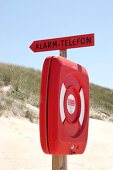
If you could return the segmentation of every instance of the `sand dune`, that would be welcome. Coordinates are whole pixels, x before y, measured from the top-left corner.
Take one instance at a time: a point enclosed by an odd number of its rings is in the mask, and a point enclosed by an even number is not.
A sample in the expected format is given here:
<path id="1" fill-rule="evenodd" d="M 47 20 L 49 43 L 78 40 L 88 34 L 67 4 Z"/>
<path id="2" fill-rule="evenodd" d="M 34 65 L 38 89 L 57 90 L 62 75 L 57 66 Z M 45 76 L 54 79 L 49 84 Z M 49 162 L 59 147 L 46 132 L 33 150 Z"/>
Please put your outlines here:
<path id="1" fill-rule="evenodd" d="M 1 117 L 0 120 L 0 170 L 51 170 L 51 155 L 45 155 L 42 151 L 40 146 L 39 133 L 39 128 L 37 124 L 30 123 L 29 121 L 23 119 L 11 118 L 6 119 L 8 118 Z M 68 170 L 113 170 L 113 123 L 105 122 L 103 121 L 90 119 L 89 130 L 89 137 L 86 152 L 82 155 L 76 155 L 68 156 Z"/>

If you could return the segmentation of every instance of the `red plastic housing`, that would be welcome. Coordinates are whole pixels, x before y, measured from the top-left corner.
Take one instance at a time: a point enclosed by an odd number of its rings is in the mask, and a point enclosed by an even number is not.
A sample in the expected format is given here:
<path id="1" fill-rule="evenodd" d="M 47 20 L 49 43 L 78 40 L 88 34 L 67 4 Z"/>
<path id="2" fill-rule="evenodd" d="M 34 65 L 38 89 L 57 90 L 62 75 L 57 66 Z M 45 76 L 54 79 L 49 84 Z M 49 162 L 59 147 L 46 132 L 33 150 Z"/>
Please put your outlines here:
<path id="1" fill-rule="evenodd" d="M 40 100 L 40 135 L 41 145 L 44 152 L 48 154 L 60 155 L 75 154 L 79 154 L 83 153 L 86 147 L 88 133 L 89 111 L 89 81 L 87 72 L 85 68 L 80 65 L 70 61 L 60 56 L 56 57 L 54 56 L 46 58 L 43 66 L 42 75 L 41 85 Z"/>

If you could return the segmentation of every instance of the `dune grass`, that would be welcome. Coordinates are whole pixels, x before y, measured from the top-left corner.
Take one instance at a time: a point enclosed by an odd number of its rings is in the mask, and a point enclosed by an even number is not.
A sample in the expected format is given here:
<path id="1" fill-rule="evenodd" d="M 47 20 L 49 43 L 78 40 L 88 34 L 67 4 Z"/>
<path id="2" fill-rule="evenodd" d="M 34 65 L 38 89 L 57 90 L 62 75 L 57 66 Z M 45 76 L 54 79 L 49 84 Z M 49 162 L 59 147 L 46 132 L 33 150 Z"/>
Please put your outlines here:
<path id="1" fill-rule="evenodd" d="M 12 95 L 13 98 L 23 100 L 29 100 L 31 103 L 32 104 L 36 106 L 39 104 L 39 96 L 40 86 L 41 72 L 38 70 L 33 69 L 31 68 L 27 68 L 19 66 L 17 66 L 9 64 L 2 64 L 1 62 L 0 67 L 0 86 L 5 86 L 10 85 L 12 86 L 14 90 L 13 91 L 10 95 Z"/>
<path id="2" fill-rule="evenodd" d="M 101 112 L 109 116 L 109 115 L 113 115 L 113 90 L 103 87 L 92 84 L 90 84 L 90 95 L 91 103 L 91 107 L 99 109 L 100 111 Z"/>
<path id="3" fill-rule="evenodd" d="M 9 108 L 16 98 L 17 101 L 18 100 L 28 103 L 36 107 L 39 107 L 39 98 L 40 88 L 41 72 L 38 70 L 33 69 L 31 68 L 27 68 L 19 66 L 9 64 L 5 64 L 1 63 L 0 66 L 0 87 L 11 85 L 13 88 L 13 90 L 6 96 L 2 96 L 4 95 L 0 94 L 0 100 L 1 102 L 0 107 L 1 105 L 0 110 L 5 109 L 6 105 Z M 107 116 L 113 116 L 113 90 L 99 86 L 98 86 L 94 84 L 90 84 L 90 102 L 91 108 L 94 108 L 94 110 L 98 110 L 99 112 L 104 114 Z"/>

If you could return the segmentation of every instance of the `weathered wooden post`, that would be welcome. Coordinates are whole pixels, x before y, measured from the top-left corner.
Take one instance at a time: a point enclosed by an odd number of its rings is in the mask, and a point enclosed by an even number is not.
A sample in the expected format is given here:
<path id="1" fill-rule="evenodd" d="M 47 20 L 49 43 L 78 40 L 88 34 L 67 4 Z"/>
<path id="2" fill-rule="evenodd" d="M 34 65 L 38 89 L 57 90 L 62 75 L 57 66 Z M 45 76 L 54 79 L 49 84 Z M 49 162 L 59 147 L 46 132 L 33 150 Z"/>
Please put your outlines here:
<path id="1" fill-rule="evenodd" d="M 67 170 L 67 156 L 61 155 L 63 156 L 59 155 L 61 156 L 56 155 L 52 155 L 52 170 Z M 59 53 L 59 55 L 65 58 L 67 58 L 67 50 L 60 50 Z"/>

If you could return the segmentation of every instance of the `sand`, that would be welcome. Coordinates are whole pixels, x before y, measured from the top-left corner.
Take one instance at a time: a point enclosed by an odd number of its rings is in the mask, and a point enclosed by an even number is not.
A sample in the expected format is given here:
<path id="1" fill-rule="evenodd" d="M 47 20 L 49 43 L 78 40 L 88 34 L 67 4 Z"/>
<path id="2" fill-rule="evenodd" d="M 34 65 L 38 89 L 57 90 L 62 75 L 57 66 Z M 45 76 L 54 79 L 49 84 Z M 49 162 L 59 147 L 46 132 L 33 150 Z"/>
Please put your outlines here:
<path id="1" fill-rule="evenodd" d="M 44 154 L 41 149 L 39 137 L 39 128 L 37 124 L 30 123 L 28 120 L 15 118 L 14 117 L 10 118 L 1 117 L 0 120 L 0 170 L 51 170 L 51 157 L 53 156 Z M 68 170 L 113 170 L 113 123 L 90 119 L 89 128 L 89 135 L 87 147 L 83 155 L 76 155 L 68 156 Z"/>

